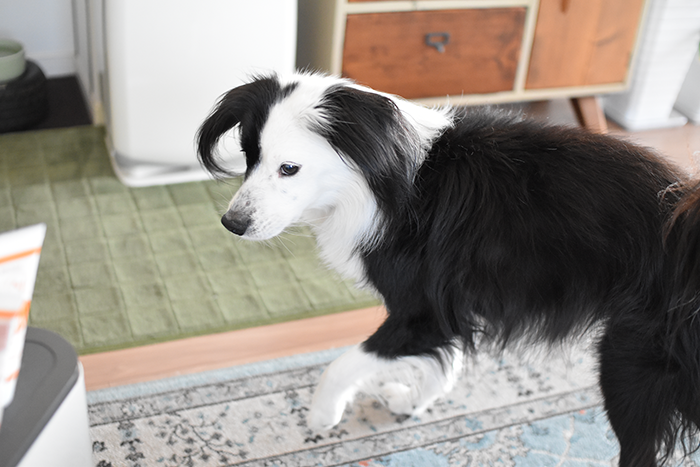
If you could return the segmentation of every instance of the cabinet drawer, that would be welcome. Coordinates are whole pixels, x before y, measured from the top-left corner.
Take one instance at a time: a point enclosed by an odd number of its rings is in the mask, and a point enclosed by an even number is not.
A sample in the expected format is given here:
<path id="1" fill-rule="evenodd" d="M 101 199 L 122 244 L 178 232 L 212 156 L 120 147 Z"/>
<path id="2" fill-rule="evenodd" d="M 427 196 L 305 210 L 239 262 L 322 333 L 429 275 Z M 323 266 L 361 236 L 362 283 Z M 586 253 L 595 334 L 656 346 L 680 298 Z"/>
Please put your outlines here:
<path id="1" fill-rule="evenodd" d="M 637 29 L 644 6 L 644 0 L 541 0 L 526 85 L 526 89 L 536 89 L 623 83 L 627 76 L 635 43 Z M 552 66 L 552 64 L 566 64 L 562 66 Z"/>
<path id="2" fill-rule="evenodd" d="M 522 43 L 526 9 L 522 7 L 352 14 L 347 17 L 342 64 L 342 71 L 344 75 L 379 90 L 411 98 L 451 95 L 489 93 L 513 90 Z M 440 43 L 445 43 L 441 52 Z"/>

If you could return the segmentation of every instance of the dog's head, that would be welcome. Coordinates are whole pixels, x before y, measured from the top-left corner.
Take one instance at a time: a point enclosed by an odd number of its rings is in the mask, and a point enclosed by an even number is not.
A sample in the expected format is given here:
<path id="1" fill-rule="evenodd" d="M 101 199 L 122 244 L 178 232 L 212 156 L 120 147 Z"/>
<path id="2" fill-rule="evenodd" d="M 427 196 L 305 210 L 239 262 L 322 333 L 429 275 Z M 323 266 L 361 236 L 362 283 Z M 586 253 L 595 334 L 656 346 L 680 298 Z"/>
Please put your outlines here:
<path id="1" fill-rule="evenodd" d="M 373 204 L 377 213 L 396 208 L 408 194 L 416 168 L 422 160 L 427 144 L 448 122 L 447 114 L 423 108 L 391 96 L 383 95 L 341 79 L 313 74 L 298 74 L 287 80 L 274 76 L 259 77 L 226 93 L 198 131 L 198 153 L 202 165 L 213 174 L 230 175 L 216 157 L 216 148 L 221 137 L 231 129 L 237 129 L 238 140 L 246 158 L 245 180 L 231 202 L 221 221 L 229 230 L 248 239 L 261 240 L 272 238 L 294 223 L 322 219 L 347 202 Z"/>

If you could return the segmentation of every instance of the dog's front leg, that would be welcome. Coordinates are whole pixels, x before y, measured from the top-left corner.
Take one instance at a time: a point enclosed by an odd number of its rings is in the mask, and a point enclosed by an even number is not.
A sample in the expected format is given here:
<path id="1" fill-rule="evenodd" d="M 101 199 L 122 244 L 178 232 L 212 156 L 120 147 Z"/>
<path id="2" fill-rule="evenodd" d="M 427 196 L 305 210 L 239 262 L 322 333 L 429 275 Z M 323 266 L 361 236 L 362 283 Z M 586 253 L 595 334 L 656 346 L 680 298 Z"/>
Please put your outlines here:
<path id="1" fill-rule="evenodd" d="M 393 413 L 402 415 L 419 416 L 437 399 L 445 395 L 451 391 L 463 369 L 464 353 L 456 346 L 452 348 L 442 350 L 441 361 L 431 356 L 414 356 L 404 357 L 396 361 L 395 371 L 384 371 L 377 381 L 369 381 L 370 385 L 379 383 L 376 387 L 367 389 L 376 394 Z M 404 365 L 403 372 L 400 365 Z"/>
<path id="2" fill-rule="evenodd" d="M 351 402 L 363 381 L 385 368 L 391 362 L 380 358 L 373 354 L 364 351 L 361 345 L 357 345 L 342 355 L 330 364 L 324 372 L 314 392 L 309 418 L 310 428 L 318 430 L 328 430 L 340 422 L 347 404 Z"/>

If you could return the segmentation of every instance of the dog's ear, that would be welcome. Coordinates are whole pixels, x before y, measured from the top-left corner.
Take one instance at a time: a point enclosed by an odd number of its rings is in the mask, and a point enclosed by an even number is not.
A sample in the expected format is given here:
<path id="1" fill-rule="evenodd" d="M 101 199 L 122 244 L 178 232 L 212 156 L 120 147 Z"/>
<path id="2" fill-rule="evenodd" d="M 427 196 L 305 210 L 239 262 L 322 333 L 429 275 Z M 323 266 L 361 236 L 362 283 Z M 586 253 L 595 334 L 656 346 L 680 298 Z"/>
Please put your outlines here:
<path id="1" fill-rule="evenodd" d="M 248 172 L 259 162 L 260 154 L 259 140 L 261 131 L 269 113 L 270 107 L 281 97 L 282 88 L 278 79 L 273 77 L 260 77 L 247 84 L 235 88 L 226 93 L 219 101 L 212 112 L 207 118 L 197 132 L 197 145 L 199 162 L 213 175 L 232 175 L 221 163 L 217 158 L 215 149 L 220 139 L 227 131 L 239 125 L 241 150 L 245 153 Z"/>
<path id="2" fill-rule="evenodd" d="M 322 116 L 322 121 L 315 130 L 328 140 L 331 145 L 341 157 L 349 159 L 361 172 L 377 199 L 381 209 L 396 209 L 410 192 L 417 166 L 418 152 L 421 148 L 419 139 L 413 127 L 408 123 L 395 103 L 389 97 L 347 86 L 339 85 L 329 89 L 318 107 Z"/>

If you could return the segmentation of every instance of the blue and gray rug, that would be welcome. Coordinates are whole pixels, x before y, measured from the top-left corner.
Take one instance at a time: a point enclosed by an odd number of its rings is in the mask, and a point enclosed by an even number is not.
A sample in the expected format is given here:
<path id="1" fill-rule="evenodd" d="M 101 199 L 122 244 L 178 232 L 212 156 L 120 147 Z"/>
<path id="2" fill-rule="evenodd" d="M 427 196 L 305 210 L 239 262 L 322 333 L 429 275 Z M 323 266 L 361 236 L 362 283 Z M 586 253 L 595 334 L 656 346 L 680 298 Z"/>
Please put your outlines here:
<path id="1" fill-rule="evenodd" d="M 360 395 L 337 428 L 328 433 L 317 433 L 307 428 L 306 419 L 313 389 L 326 364 L 343 352 L 338 349 L 155 382 L 91 392 L 88 396 L 95 465 L 100 467 L 137 466 L 326 466 L 379 467 L 473 466 L 564 467 L 617 466 L 618 443 L 600 406 L 601 400 L 595 384 L 594 363 L 585 351 L 569 349 L 564 356 L 548 354 L 538 359 L 525 359 L 509 354 L 495 359 L 484 356 L 471 364 L 455 390 L 419 418 L 396 417 L 369 397 Z M 700 466 L 699 458 L 672 461 L 672 466 Z"/>

